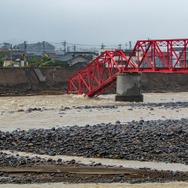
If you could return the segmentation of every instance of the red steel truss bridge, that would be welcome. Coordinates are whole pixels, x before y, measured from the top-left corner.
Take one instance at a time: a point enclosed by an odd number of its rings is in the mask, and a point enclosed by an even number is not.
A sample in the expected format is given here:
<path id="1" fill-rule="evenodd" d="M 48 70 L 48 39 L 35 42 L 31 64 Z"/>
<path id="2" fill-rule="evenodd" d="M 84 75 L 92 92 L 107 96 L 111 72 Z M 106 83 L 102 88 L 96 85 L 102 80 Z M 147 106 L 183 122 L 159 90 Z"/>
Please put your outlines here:
<path id="1" fill-rule="evenodd" d="M 117 74 L 120 73 L 146 72 L 174 73 L 188 73 L 188 39 L 170 39 L 166 40 L 141 40 L 137 41 L 131 53 L 127 55 L 121 50 L 107 51 L 104 52 L 93 60 L 83 68 L 80 70 L 68 80 L 67 93 L 72 94 L 72 93 L 83 94 L 89 97 L 97 96 L 102 93 L 108 88 L 112 86 L 116 82 Z"/>

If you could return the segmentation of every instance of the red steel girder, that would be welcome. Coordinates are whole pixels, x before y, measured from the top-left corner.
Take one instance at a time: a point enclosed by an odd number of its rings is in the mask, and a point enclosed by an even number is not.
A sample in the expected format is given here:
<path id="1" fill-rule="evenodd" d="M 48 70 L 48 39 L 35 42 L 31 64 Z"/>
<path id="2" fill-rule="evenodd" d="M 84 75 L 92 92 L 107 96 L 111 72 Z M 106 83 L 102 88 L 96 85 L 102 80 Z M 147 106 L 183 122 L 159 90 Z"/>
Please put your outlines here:
<path id="1" fill-rule="evenodd" d="M 83 94 L 83 93 L 89 96 L 94 96 L 94 92 L 96 96 L 98 92 L 103 92 L 106 88 L 107 87 L 111 86 L 111 81 L 112 83 L 116 79 L 116 75 L 118 72 L 122 72 L 123 65 L 126 60 L 127 60 L 125 55 L 123 58 L 121 51 L 106 51 L 102 53 L 102 54 L 92 61 L 82 69 L 76 74 L 71 77 L 68 82 L 67 94 L 68 93 L 74 93 Z"/>
<path id="2" fill-rule="evenodd" d="M 188 46 L 188 39 L 165 39 L 160 40 L 139 40 L 134 47 L 130 55 L 131 56 L 126 56 L 123 51 L 119 50 L 111 51 L 106 51 L 96 58 L 70 78 L 68 81 L 67 93 L 71 93 L 84 94 L 90 97 L 96 96 L 105 91 L 106 87 L 111 87 L 112 83 L 116 80 L 117 73 L 124 72 L 146 72 L 181 73 L 188 73 L 188 59 L 187 54 Z"/>

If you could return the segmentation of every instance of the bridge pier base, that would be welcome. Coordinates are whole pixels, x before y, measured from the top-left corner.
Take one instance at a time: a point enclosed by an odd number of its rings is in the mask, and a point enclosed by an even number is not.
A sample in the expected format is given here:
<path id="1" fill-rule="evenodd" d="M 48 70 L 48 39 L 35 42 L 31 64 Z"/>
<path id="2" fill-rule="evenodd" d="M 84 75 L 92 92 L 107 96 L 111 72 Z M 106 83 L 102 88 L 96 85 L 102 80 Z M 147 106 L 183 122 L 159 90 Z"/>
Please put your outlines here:
<path id="1" fill-rule="evenodd" d="M 143 96 L 141 92 L 141 74 L 139 73 L 119 73 L 117 76 L 117 81 L 116 94 L 115 101 L 139 102 L 143 102 Z"/>

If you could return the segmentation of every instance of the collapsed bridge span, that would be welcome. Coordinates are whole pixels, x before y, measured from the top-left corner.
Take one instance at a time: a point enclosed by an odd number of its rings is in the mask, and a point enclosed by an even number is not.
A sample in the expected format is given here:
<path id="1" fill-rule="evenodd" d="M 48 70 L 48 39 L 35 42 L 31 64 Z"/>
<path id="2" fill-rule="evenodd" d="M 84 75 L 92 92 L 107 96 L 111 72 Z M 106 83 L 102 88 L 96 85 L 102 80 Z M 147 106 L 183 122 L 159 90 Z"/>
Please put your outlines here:
<path id="1" fill-rule="evenodd" d="M 188 73 L 188 39 L 169 39 L 165 40 L 141 40 L 137 41 L 132 51 L 128 57 L 122 50 L 106 51 L 104 52 L 80 70 L 68 80 L 67 93 L 71 93 L 84 94 L 89 97 L 93 97 L 99 95 L 104 92 L 107 88 L 111 87 L 116 81 L 118 74 L 127 73 L 148 73 L 156 72 L 165 73 Z M 126 85 L 128 83 L 122 83 Z M 135 85 L 135 83 L 132 84 Z"/>

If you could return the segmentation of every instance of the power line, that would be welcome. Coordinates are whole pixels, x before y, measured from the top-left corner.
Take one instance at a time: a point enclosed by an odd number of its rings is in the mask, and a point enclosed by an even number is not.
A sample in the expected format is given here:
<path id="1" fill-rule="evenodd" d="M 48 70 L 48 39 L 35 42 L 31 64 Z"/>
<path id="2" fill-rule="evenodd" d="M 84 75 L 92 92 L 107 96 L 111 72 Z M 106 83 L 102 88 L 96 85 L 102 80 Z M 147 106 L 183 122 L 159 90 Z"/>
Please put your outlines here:
<path id="1" fill-rule="evenodd" d="M 104 43 L 98 44 L 78 43 L 69 42 L 65 40 L 62 42 L 44 41 L 41 42 L 31 43 L 30 44 L 28 43 L 24 45 L 24 44 L 24 42 L 16 45 L 18 45 L 22 44 L 25 48 L 26 46 L 25 51 L 27 47 L 28 48 L 29 48 L 33 45 L 40 44 L 42 45 L 43 53 L 47 50 L 47 51 L 51 50 L 50 46 L 47 44 L 49 44 L 55 47 L 56 51 L 58 49 L 64 52 L 65 53 L 69 50 L 70 52 L 70 50 L 74 51 L 78 51 L 82 50 L 82 51 L 98 49 L 132 49 L 132 47 L 136 42 L 131 41 L 123 42 L 115 44 L 108 44 Z M 10 45 L 10 43 L 0 43 L 0 47 L 5 46 L 5 44 Z"/>
<path id="2" fill-rule="evenodd" d="M 66 42 L 67 45 L 70 45 L 75 46 L 73 45 L 80 46 L 84 46 L 97 47 L 101 47 L 101 44 L 92 44 L 80 43 Z M 123 43 L 111 44 L 105 44 L 105 47 L 112 47 L 119 46 L 121 44 L 121 46 L 127 46 L 131 41 L 126 42 L 128 43 Z M 64 42 L 50 42 L 48 43 L 56 45 L 60 45 Z M 133 42 L 131 43 L 135 43 L 137 42 Z"/>

